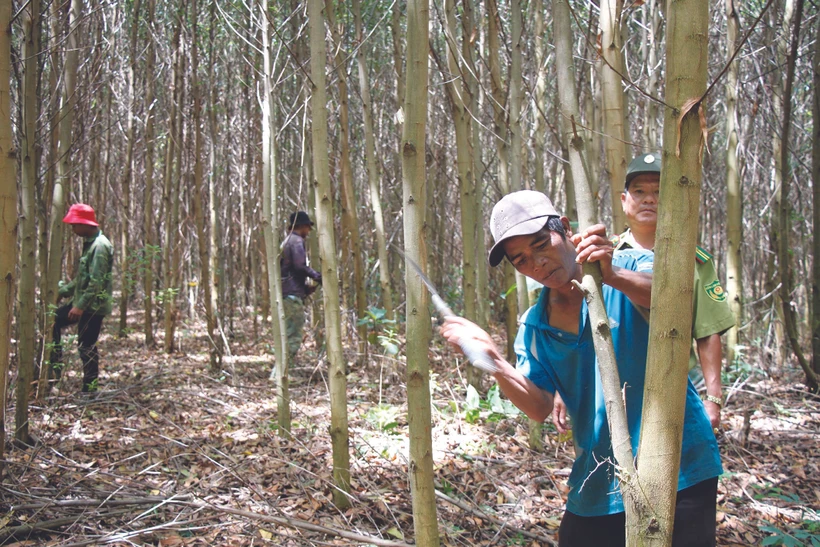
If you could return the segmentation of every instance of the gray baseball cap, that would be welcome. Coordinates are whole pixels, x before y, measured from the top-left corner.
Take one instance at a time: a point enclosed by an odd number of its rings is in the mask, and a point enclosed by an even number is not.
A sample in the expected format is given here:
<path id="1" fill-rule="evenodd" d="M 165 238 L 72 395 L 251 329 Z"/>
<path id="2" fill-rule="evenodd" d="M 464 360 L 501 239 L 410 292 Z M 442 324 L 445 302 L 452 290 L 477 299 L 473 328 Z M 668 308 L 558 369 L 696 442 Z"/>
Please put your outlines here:
<path id="1" fill-rule="evenodd" d="M 522 235 L 530 235 L 542 230 L 550 216 L 561 217 L 548 197 L 539 191 L 523 190 L 508 194 L 495 204 L 492 211 L 490 222 L 490 229 L 495 243 L 489 253 L 489 264 L 494 267 L 501 263 L 505 255 L 503 243 L 509 238 Z"/>

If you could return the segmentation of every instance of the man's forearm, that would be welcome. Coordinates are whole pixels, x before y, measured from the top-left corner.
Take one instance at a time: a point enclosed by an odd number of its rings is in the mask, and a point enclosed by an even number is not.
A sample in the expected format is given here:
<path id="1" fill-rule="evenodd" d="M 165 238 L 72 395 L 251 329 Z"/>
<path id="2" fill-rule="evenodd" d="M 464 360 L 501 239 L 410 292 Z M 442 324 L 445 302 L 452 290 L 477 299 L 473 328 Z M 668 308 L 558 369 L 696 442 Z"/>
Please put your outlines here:
<path id="1" fill-rule="evenodd" d="M 644 308 L 650 308 L 651 302 L 652 274 L 647 272 L 638 272 L 623 268 L 613 266 L 612 273 L 608 278 L 603 280 L 607 285 L 622 292 L 635 304 Z"/>
<path id="2" fill-rule="evenodd" d="M 696 340 L 699 358 L 706 387 L 707 394 L 715 397 L 722 398 L 721 368 L 722 368 L 722 350 L 720 337 L 717 333 L 712 335 L 702 338 Z"/>
<path id="3" fill-rule="evenodd" d="M 540 422 L 544 422 L 552 412 L 553 406 L 553 396 L 547 392 L 539 388 L 529 380 L 524 377 L 514 366 L 502 359 L 496 359 L 496 366 L 500 369 L 494 375 L 499 387 L 512 403 L 531 419 Z"/>

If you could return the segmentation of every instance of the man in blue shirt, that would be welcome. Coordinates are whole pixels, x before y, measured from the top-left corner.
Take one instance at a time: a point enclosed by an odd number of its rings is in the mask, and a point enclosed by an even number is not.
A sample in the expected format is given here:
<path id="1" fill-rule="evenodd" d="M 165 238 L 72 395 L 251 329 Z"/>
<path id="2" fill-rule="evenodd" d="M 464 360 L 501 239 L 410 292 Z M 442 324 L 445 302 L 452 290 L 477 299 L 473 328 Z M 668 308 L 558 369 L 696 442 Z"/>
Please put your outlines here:
<path id="1" fill-rule="evenodd" d="M 569 480 L 570 492 L 559 532 L 559 547 L 616 546 L 625 545 L 625 517 L 618 482 L 586 303 L 572 281 L 580 281 L 584 262 L 599 262 L 604 285 L 603 296 L 609 317 L 634 454 L 638 451 L 649 326 L 639 308 L 650 308 L 652 254 L 637 249 L 615 253 L 604 226 L 598 225 L 573 236 L 567 217 L 560 216 L 548 198 L 539 192 L 521 191 L 506 196 L 495 205 L 491 218 L 491 229 L 495 242 L 489 256 L 490 266 L 497 266 L 506 257 L 519 272 L 545 285 L 537 303 L 523 315 L 515 344 L 517 359 L 516 367 L 506 361 L 487 333 L 463 318 L 449 319 L 442 328 L 442 335 L 455 345 L 462 339 L 473 339 L 493 358 L 498 369 L 494 376 L 505 395 L 530 418 L 542 422 L 550 416 L 556 391 L 563 398 L 573 422 L 576 457 Z M 677 547 L 715 546 L 715 505 L 717 478 L 722 471 L 717 444 L 702 403 L 690 382 L 688 387 L 673 544 Z"/>

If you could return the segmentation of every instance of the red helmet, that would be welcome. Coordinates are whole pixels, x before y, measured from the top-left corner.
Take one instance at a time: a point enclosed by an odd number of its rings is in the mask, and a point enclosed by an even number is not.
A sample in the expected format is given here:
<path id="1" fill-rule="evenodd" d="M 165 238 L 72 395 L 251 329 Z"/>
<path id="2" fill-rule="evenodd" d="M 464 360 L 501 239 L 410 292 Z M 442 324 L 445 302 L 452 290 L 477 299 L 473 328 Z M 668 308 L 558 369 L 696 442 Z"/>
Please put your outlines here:
<path id="1" fill-rule="evenodd" d="M 81 224 L 93 226 L 99 226 L 96 220 L 95 212 L 91 206 L 84 204 L 73 204 L 63 219 L 63 223 L 70 224 Z"/>

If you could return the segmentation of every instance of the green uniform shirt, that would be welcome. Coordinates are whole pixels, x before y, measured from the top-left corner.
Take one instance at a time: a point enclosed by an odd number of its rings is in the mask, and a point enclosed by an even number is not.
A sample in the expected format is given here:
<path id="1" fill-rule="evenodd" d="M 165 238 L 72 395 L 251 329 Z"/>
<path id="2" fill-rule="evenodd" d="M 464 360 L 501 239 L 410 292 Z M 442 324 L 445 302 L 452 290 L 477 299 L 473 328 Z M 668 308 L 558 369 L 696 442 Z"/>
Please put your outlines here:
<path id="1" fill-rule="evenodd" d="M 107 315 L 111 312 L 113 299 L 112 273 L 113 263 L 113 248 L 111 243 L 99 230 L 96 235 L 84 238 L 83 251 L 79 264 L 79 269 L 75 278 L 60 287 L 59 292 L 60 297 L 71 297 L 73 306 L 87 312 L 97 315 Z"/>
<path id="2" fill-rule="evenodd" d="M 722 287 L 718 278 L 711 255 L 700 247 L 696 247 L 696 263 L 694 273 L 692 330 L 692 337 L 696 340 L 716 334 L 721 335 L 735 324 L 734 317 L 729 306 L 726 292 Z M 628 230 L 619 236 L 615 244 L 616 250 L 635 248 L 641 248 L 635 241 L 632 232 Z M 693 347 L 690 357 L 690 370 L 697 365 L 697 357 Z"/>

